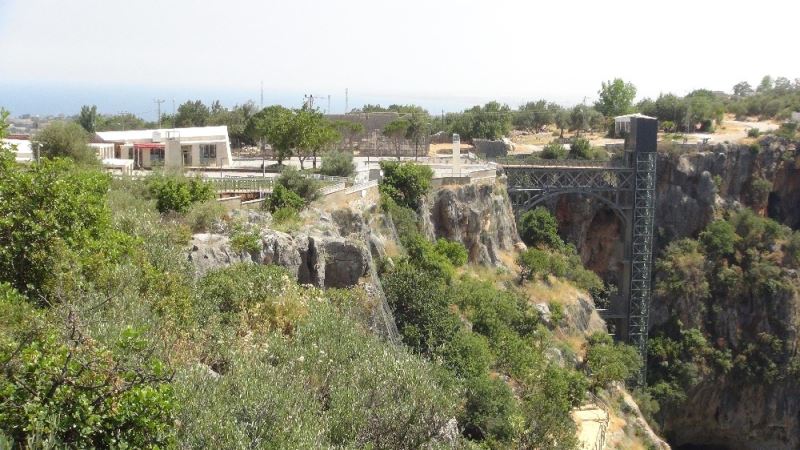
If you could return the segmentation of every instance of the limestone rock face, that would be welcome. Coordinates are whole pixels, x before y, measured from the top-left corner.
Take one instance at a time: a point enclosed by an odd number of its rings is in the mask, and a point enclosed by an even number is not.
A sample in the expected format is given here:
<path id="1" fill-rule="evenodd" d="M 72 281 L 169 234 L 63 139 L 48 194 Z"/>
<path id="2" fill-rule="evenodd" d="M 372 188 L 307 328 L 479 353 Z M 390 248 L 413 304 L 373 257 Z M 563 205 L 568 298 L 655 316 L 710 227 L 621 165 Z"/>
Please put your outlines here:
<path id="1" fill-rule="evenodd" d="M 356 285 L 361 277 L 367 275 L 369 268 L 369 258 L 368 251 L 363 243 L 349 237 L 310 235 L 301 234 L 294 236 L 272 230 L 265 230 L 262 234 L 262 247 L 259 252 L 252 254 L 245 252 L 238 253 L 232 250 L 228 237 L 217 235 L 194 235 L 192 242 L 192 248 L 187 258 L 195 264 L 197 273 L 201 275 L 209 270 L 241 262 L 279 265 L 286 268 L 301 283 L 314 285 L 320 287 L 350 287 Z"/>
<path id="2" fill-rule="evenodd" d="M 470 262 L 487 265 L 501 265 L 500 252 L 513 250 L 519 242 L 513 210 L 503 186 L 470 184 L 451 188 L 444 188 L 437 191 L 432 199 L 423 205 L 423 226 L 430 238 L 445 238 L 463 243 L 468 251 Z"/>

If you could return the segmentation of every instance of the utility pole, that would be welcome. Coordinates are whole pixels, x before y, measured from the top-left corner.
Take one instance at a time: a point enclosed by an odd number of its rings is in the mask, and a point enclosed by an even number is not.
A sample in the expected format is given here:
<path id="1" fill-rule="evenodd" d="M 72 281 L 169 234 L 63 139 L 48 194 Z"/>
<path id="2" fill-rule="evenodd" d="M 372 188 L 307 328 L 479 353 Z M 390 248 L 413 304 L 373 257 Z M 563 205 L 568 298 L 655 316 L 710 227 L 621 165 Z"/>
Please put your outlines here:
<path id="1" fill-rule="evenodd" d="M 161 127 L 161 104 L 165 102 L 165 100 L 161 99 L 154 99 L 154 103 L 158 104 L 157 105 L 158 128 L 160 129 Z"/>

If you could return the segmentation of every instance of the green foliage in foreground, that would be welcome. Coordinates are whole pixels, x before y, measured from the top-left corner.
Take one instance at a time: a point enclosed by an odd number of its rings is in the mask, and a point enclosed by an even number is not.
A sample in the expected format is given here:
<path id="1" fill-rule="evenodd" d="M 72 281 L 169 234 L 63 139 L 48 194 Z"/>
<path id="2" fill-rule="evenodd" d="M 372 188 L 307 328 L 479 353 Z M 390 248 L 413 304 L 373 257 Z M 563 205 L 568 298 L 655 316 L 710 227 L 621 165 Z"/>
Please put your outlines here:
<path id="1" fill-rule="evenodd" d="M 605 387 L 613 382 L 624 382 L 631 378 L 641 368 L 642 362 L 635 347 L 621 343 L 614 343 L 611 337 L 606 333 L 600 332 L 592 335 L 588 340 L 586 356 L 586 364 L 592 378 L 592 382 L 595 387 Z"/>
<path id="2" fill-rule="evenodd" d="M 302 197 L 287 188 L 282 184 L 276 183 L 268 200 L 264 204 L 270 212 L 274 213 L 277 210 L 283 208 L 292 208 L 296 210 L 300 210 L 304 207 L 305 203 Z"/>
<path id="3" fill-rule="evenodd" d="M 68 159 L 44 160 L 27 166 L 17 165 L 11 152 L 0 149 L 0 282 L 5 281 L 24 292 L 34 291 L 41 292 L 52 279 L 56 267 L 68 261 L 75 261 L 79 270 L 92 271 L 125 253 L 126 239 L 111 228 L 111 214 L 105 199 L 109 186 L 109 177 L 97 171 L 80 168 Z"/>
<path id="4" fill-rule="evenodd" d="M 276 185 L 281 185 L 289 191 L 294 193 L 303 199 L 307 204 L 319 198 L 320 194 L 321 183 L 313 178 L 303 176 L 301 172 L 292 167 L 287 167 L 278 178 Z"/>
<path id="5" fill-rule="evenodd" d="M 105 346 L 87 337 L 76 311 L 64 318 L 30 306 L 27 299 L 5 284 L 0 284 L 0 421 L 0 432 L 23 446 L 32 435 L 45 436 L 61 445 L 77 448 L 115 447 L 120 448 L 158 448 L 173 444 L 172 423 L 175 408 L 169 374 L 160 360 L 139 353 L 146 342 L 135 329 L 126 328 L 114 342 Z M 67 335 L 62 334 L 61 326 L 66 327 Z M 58 320 L 67 320 L 62 326 Z"/>

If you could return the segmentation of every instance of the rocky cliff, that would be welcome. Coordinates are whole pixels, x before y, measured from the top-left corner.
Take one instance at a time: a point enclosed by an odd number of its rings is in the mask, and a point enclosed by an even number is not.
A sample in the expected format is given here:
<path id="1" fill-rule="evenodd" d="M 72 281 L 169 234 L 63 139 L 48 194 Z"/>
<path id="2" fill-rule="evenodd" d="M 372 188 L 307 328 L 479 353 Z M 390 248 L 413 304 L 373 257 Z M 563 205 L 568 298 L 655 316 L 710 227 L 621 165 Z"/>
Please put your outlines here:
<path id="1" fill-rule="evenodd" d="M 688 154 L 658 154 L 656 257 L 669 242 L 682 237 L 694 237 L 725 210 L 745 206 L 795 229 L 800 228 L 800 160 L 795 144 L 768 136 L 759 146 L 719 145 L 703 152 Z M 663 408 L 661 415 L 665 432 L 675 444 L 720 445 L 726 448 L 760 448 L 781 449 L 800 448 L 800 388 L 792 382 L 736 379 L 724 377 L 710 377 L 687 393 L 688 400 L 678 408 Z M 787 345 L 776 358 L 790 358 L 797 353 L 800 299 L 796 295 L 762 296 L 718 302 L 701 325 L 708 335 L 720 337 L 731 348 L 741 348 L 758 340 L 760 336 L 776 336 Z M 576 244 L 586 264 L 608 281 L 615 281 L 622 269 L 621 224 L 608 207 L 597 201 L 579 196 L 564 196 L 547 204 L 559 220 L 560 232 L 567 240 Z M 652 325 L 660 325 L 668 314 L 681 315 L 681 306 L 666 298 L 654 298 Z"/>
<path id="2" fill-rule="evenodd" d="M 508 252 L 521 245 L 518 235 L 512 207 L 504 186 L 496 184 L 471 184 L 463 186 L 445 187 L 435 191 L 431 197 L 427 199 L 423 206 L 423 229 L 430 239 L 445 238 L 463 243 L 468 251 L 470 262 L 487 265 L 501 265 L 503 252 Z"/>

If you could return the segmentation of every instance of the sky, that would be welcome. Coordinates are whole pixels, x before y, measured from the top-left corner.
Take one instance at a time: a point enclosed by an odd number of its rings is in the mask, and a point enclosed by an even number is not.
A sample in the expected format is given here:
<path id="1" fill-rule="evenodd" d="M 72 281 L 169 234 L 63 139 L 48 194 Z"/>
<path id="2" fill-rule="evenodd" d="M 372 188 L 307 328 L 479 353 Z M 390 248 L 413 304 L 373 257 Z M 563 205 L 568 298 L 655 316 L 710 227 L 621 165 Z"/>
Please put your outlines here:
<path id="1" fill-rule="evenodd" d="M 365 103 L 417 103 L 433 112 L 458 110 L 496 98 L 513 106 L 542 97 L 566 105 L 594 101 L 602 81 L 618 77 L 636 84 L 639 98 L 670 92 L 684 94 L 698 88 L 730 91 L 734 84 L 745 79 L 755 86 L 764 74 L 800 78 L 800 40 L 796 26 L 800 2 L 767 0 L 757 2 L 678 0 L 667 2 L 620 1 L 400 0 L 259 0 L 0 0 L 0 105 L 16 114 L 76 113 L 82 104 L 97 104 L 101 113 L 132 112 L 153 120 L 156 116 L 154 98 L 163 98 L 162 111 L 171 112 L 173 99 L 179 104 L 188 99 L 219 100 L 228 106 L 250 100 L 260 103 L 260 86 L 263 81 L 265 104 L 301 105 L 304 93 L 323 97 L 318 105 L 327 110 L 327 96 L 331 95 L 331 112 L 344 112 L 347 88 L 349 109 Z"/>

